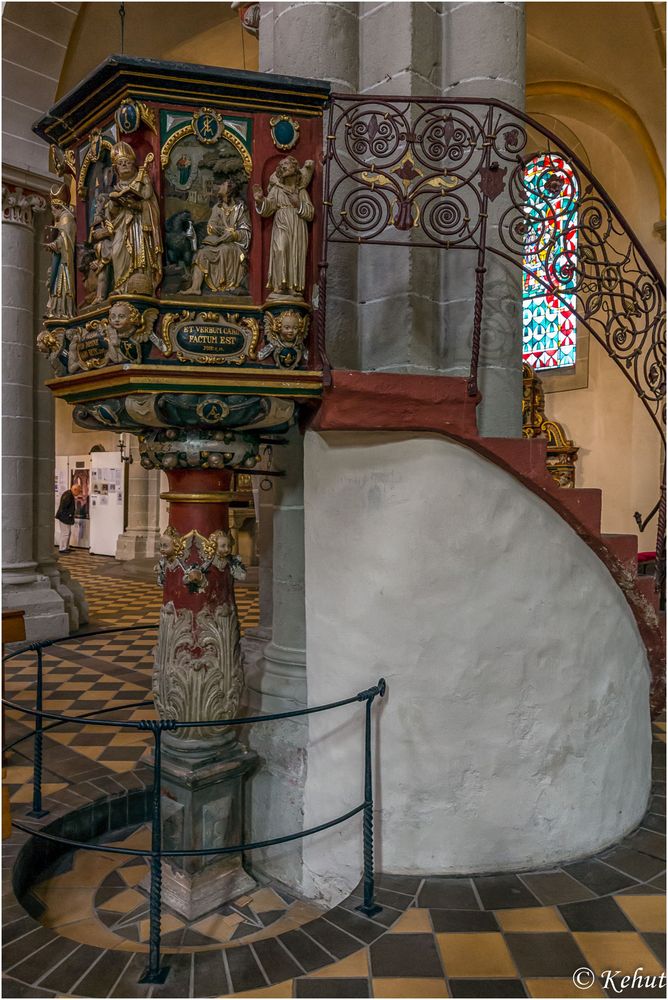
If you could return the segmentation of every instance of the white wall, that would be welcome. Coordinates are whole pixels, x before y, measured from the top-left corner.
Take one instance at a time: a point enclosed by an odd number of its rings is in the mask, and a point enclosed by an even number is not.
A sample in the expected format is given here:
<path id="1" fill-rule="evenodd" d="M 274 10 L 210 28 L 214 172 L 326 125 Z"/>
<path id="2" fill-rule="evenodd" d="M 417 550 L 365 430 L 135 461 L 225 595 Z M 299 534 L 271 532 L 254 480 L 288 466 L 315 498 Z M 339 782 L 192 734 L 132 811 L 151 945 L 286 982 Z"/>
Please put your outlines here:
<path id="1" fill-rule="evenodd" d="M 637 628 L 624 599 L 605 567 L 559 516 L 504 471 L 462 446 L 434 436 L 306 433 L 305 448 L 307 666 L 309 703 L 313 705 L 348 696 L 385 676 L 389 684 L 377 736 L 377 868 L 387 872 L 483 872 L 542 866 L 591 853 L 621 837 L 639 821 L 646 805 L 650 780 L 649 668 Z M 304 825 L 313 827 L 362 801 L 362 706 L 310 717 L 310 739 Z M 304 842 L 306 890 L 332 900 L 357 884 L 361 867 L 360 822 L 356 819 Z"/>

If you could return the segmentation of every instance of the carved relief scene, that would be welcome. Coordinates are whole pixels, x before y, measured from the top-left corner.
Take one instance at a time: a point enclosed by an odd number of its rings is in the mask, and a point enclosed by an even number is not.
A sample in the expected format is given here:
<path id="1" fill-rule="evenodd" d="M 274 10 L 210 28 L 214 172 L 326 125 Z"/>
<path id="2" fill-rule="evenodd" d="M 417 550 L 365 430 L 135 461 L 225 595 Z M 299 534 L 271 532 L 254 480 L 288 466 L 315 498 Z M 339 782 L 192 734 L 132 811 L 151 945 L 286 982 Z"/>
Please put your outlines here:
<path id="1" fill-rule="evenodd" d="M 251 167 L 251 159 L 241 137 L 250 138 L 250 122 L 243 120 L 224 120 L 218 112 L 202 109 L 193 115 L 165 113 L 162 126 L 168 131 L 162 154 L 165 191 L 165 271 L 163 289 L 164 294 L 248 296 L 249 251 L 251 240 L 251 220 L 247 202 L 247 182 Z"/>

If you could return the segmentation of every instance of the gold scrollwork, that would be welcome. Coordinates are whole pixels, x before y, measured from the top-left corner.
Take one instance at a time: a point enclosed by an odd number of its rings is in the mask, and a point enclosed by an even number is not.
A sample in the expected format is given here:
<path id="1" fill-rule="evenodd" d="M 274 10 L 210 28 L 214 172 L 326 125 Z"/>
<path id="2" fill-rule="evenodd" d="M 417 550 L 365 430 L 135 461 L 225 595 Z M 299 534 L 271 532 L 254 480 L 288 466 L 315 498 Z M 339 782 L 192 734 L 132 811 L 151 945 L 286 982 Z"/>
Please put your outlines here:
<path id="1" fill-rule="evenodd" d="M 187 135 L 196 135 L 192 121 L 178 129 L 170 135 L 161 148 L 161 164 L 164 169 L 168 166 L 171 151 L 176 144 Z M 218 135 L 217 140 L 224 138 L 230 142 L 238 151 L 242 160 L 244 171 L 248 177 L 252 171 L 252 158 L 240 139 L 227 129 L 223 127 Z"/>
<path id="2" fill-rule="evenodd" d="M 155 112 L 142 101 L 137 101 L 137 106 L 139 110 L 141 118 L 156 135 L 158 134 L 157 122 Z"/>
<path id="3" fill-rule="evenodd" d="M 112 144 L 109 140 L 102 138 L 99 130 L 94 130 L 89 137 L 89 147 L 82 162 L 77 187 L 77 193 L 81 196 L 85 194 L 87 173 L 91 164 L 98 161 L 104 148 L 108 149 L 111 153 L 112 148 Z"/>

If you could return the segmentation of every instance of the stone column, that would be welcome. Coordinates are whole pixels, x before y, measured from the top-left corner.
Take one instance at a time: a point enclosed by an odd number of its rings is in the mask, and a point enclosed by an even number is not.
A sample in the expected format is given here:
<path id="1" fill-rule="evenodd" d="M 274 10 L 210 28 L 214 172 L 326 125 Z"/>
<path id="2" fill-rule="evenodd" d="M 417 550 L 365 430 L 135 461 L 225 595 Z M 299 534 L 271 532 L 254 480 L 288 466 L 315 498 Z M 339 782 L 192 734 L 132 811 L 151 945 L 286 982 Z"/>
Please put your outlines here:
<path id="1" fill-rule="evenodd" d="M 44 199 L 29 192 L 3 187 L 2 267 L 3 275 L 2 331 L 3 353 L 3 607 L 25 610 L 26 634 L 29 640 L 60 637 L 68 633 L 69 621 L 62 596 L 51 589 L 48 578 L 38 572 L 35 558 L 33 496 L 35 490 L 33 400 L 35 347 L 34 310 L 34 248 L 33 213 L 46 207 Z"/>
<path id="2" fill-rule="evenodd" d="M 125 440 L 130 442 L 130 453 L 133 460 L 128 469 L 127 504 L 127 529 L 118 537 L 116 555 L 116 559 L 123 561 L 128 560 L 154 557 L 158 551 L 160 535 L 160 470 L 148 470 L 142 467 L 137 440 L 134 435 L 125 435 Z"/>
<path id="3" fill-rule="evenodd" d="M 358 327 L 362 370 L 387 371 L 417 374 L 437 374 L 442 367 L 440 330 L 442 326 L 439 280 L 440 256 L 439 251 L 410 246 L 414 234 L 409 232 L 407 246 L 362 246 L 358 258 Z M 431 97 L 440 95 L 440 73 L 441 15 L 434 5 L 427 3 L 367 3 L 361 4 L 359 91 L 370 99 L 379 94 L 395 95 L 399 104 L 402 96 Z M 395 234 L 390 228 L 386 236 L 391 240 Z M 408 119 L 416 117 L 408 110 Z M 423 234 L 415 230 L 417 239 Z"/>
<path id="4" fill-rule="evenodd" d="M 272 614 L 271 640 L 265 646 L 262 660 L 245 659 L 245 680 L 250 711 L 266 714 L 303 707 L 307 703 L 305 637 L 303 455 L 303 437 L 295 426 L 288 434 L 288 445 L 274 448 L 274 468 L 285 472 L 274 480 Z M 263 761 L 249 788 L 250 829 L 254 840 L 269 839 L 303 829 L 303 792 L 306 775 L 307 720 L 297 719 L 252 726 L 249 743 Z M 302 843 L 298 841 L 253 853 L 253 867 L 298 889 L 302 882 Z M 275 802 L 275 808 L 267 810 L 267 801 Z"/>
<path id="5" fill-rule="evenodd" d="M 88 606 L 82 586 L 71 575 L 57 559 L 54 543 L 54 505 L 55 451 L 54 398 L 44 383 L 54 375 L 44 355 L 37 351 L 34 355 L 34 377 L 33 396 L 34 418 L 34 484 L 34 552 L 39 573 L 48 578 L 51 587 L 62 598 L 69 620 L 69 631 L 73 632 L 88 622 Z M 47 292 L 46 282 L 41 280 L 41 275 L 47 273 L 48 265 L 43 262 L 44 251 L 40 257 L 38 248 L 36 258 L 37 286 L 37 315 L 44 315 Z"/>
<path id="6" fill-rule="evenodd" d="M 306 2 L 262 4 L 260 26 L 260 67 L 262 71 L 290 75 L 297 71 L 302 76 L 329 80 L 335 92 L 356 92 L 359 87 L 359 18 L 360 4 L 348 2 L 316 2 Z M 358 307 L 357 272 L 358 247 L 351 245 L 331 244 L 328 251 L 327 290 L 327 339 L 329 358 L 333 367 L 358 369 L 363 366 L 357 336 Z"/>
<path id="7" fill-rule="evenodd" d="M 443 94 L 450 98 L 464 97 L 495 98 L 522 109 L 524 105 L 525 53 L 525 24 L 524 5 L 520 3 L 457 2 L 445 4 L 442 38 Z M 478 424 L 482 435 L 521 437 L 521 345 L 522 341 L 521 270 L 489 254 L 485 262 L 484 297 L 479 380 L 483 401 L 478 410 Z M 451 252 L 443 254 L 443 283 L 446 302 L 444 339 L 445 371 L 458 375 L 469 374 L 476 259 L 473 252 Z M 503 193 L 489 205 L 488 238 L 490 245 L 497 243 L 496 221 L 508 206 L 507 196 Z"/>

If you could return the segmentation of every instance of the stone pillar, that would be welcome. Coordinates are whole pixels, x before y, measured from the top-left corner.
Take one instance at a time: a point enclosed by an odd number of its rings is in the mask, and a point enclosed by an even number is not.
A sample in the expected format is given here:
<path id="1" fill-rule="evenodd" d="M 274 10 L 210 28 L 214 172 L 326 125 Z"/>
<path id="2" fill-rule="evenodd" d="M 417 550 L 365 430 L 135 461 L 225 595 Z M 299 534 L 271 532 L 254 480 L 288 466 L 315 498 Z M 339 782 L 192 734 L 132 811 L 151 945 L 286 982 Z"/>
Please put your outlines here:
<path id="1" fill-rule="evenodd" d="M 29 640 L 55 638 L 68 634 L 69 620 L 62 597 L 50 587 L 49 579 L 39 572 L 35 558 L 33 496 L 35 491 L 33 401 L 35 348 L 34 309 L 34 246 L 33 213 L 45 209 L 45 199 L 29 192 L 3 187 L 2 267 L 3 271 L 2 333 L 3 351 L 3 607 L 25 610 L 26 635 Z"/>
<path id="2" fill-rule="evenodd" d="M 524 5 L 520 3 L 457 2 L 445 4 L 442 38 L 443 94 L 450 98 L 464 97 L 495 98 L 522 109 L 524 105 L 525 53 L 525 22 Z M 479 380 L 483 401 L 478 410 L 478 424 L 482 435 L 521 437 L 521 397 L 522 393 L 521 350 L 522 339 L 521 274 L 519 268 L 488 254 L 485 262 L 484 297 Z M 476 258 L 474 252 L 443 253 L 443 279 L 446 304 L 444 337 L 445 369 L 449 374 L 468 375 L 470 362 Z M 508 205 L 507 196 L 503 193 L 489 204 L 488 241 L 492 246 L 499 242 L 495 223 Z"/>
<path id="3" fill-rule="evenodd" d="M 88 606 L 83 588 L 58 561 L 54 544 L 54 522 L 55 435 L 54 398 L 44 383 L 53 377 L 53 372 L 43 354 L 37 351 L 34 355 L 34 384 L 33 389 L 34 411 L 34 484 L 34 551 L 39 573 L 48 578 L 51 587 L 62 598 L 69 620 L 69 631 L 73 632 L 88 622 Z M 43 250 L 40 258 L 39 248 L 36 255 L 37 288 L 37 315 L 44 315 L 47 295 L 47 285 L 40 277 L 48 271 L 48 263 L 44 265 L 43 259 L 46 255 Z"/>
<path id="4" fill-rule="evenodd" d="M 127 492 L 127 528 L 117 539 L 116 559 L 123 561 L 128 560 L 154 557 L 158 551 L 160 535 L 160 470 L 148 470 L 142 467 L 137 440 L 134 435 L 126 435 L 125 440 L 130 442 L 130 453 L 133 460 L 129 466 Z"/>
<path id="5" fill-rule="evenodd" d="M 410 246 L 411 232 L 408 244 L 400 247 L 375 245 L 360 248 L 358 259 L 358 324 L 362 370 L 387 371 L 417 374 L 436 374 L 442 367 L 440 328 L 442 324 L 439 284 L 440 255 L 438 251 Z M 359 91 L 371 99 L 377 94 L 418 97 L 440 95 L 440 74 L 441 14 L 430 3 L 363 3 L 360 18 L 360 42 Z M 388 238 L 393 238 L 393 231 L 389 229 Z"/>
<path id="6" fill-rule="evenodd" d="M 298 71 L 301 76 L 330 80 L 334 91 L 355 93 L 359 88 L 359 12 L 362 5 L 350 2 L 313 2 L 306 2 L 262 4 L 260 26 L 260 67 L 262 71 L 290 75 Z M 357 273 L 358 248 L 353 245 L 332 244 L 328 250 L 327 293 L 327 339 L 329 358 L 333 367 L 362 368 L 362 360 L 357 337 L 358 306 Z"/>
<path id="7" fill-rule="evenodd" d="M 265 645 L 263 658 L 254 662 L 249 656 L 245 661 L 245 680 L 250 711 L 266 714 L 304 707 L 307 701 L 306 681 L 304 557 L 303 454 L 303 437 L 295 426 L 288 434 L 288 445 L 274 448 L 274 468 L 284 471 L 285 475 L 274 479 L 272 615 L 271 640 Z M 252 726 L 250 744 L 264 762 L 251 783 L 249 798 L 250 827 L 254 841 L 294 833 L 303 828 L 303 792 L 306 775 L 307 720 L 297 719 Z M 296 842 L 252 853 L 254 869 L 277 878 L 296 888 L 302 884 L 302 843 Z M 275 802 L 275 808 L 267 810 L 267 801 Z"/>

